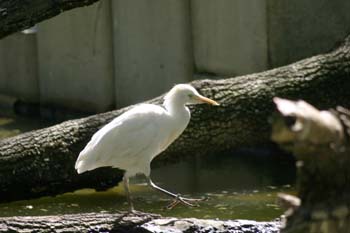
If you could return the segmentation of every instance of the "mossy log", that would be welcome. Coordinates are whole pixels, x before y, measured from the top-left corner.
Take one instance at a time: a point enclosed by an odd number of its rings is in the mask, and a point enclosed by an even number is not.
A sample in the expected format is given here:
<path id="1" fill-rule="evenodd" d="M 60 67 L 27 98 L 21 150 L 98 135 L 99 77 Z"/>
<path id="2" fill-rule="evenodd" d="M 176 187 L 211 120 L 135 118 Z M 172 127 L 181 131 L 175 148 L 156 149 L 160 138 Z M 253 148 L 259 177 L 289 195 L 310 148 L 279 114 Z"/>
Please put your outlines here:
<path id="1" fill-rule="evenodd" d="M 280 115 L 275 120 L 273 125 L 272 138 L 284 148 L 293 152 L 297 159 L 298 176 L 297 177 L 297 189 L 298 197 L 293 197 L 289 195 L 279 195 L 284 203 L 289 203 L 291 208 L 288 210 L 285 227 L 282 232 L 298 233 L 300 232 L 307 233 L 315 232 L 322 233 L 350 233 L 350 139 L 350 110 L 339 107 L 330 111 L 319 111 L 304 101 L 295 102 L 287 100 L 275 99 Z"/>
<path id="2" fill-rule="evenodd" d="M 31 232 L 68 232 L 72 233 L 77 232 L 121 232 L 144 233 L 179 232 L 223 232 L 250 232 L 261 233 L 266 232 L 275 233 L 279 232 L 280 223 L 278 221 L 270 222 L 258 222 L 246 220 L 232 220 L 226 221 L 189 218 L 184 219 L 172 218 L 163 218 L 158 215 L 143 213 L 134 214 L 120 213 L 86 213 L 84 214 L 65 215 L 53 216 L 19 217 L 14 217 L 0 218 L 0 232 L 14 232 L 18 233 Z"/>
<path id="3" fill-rule="evenodd" d="M 268 119 L 274 110 L 272 98 L 276 96 L 305 99 L 319 107 L 326 108 L 340 104 L 348 107 L 350 103 L 350 36 L 339 48 L 329 53 L 316 56 L 282 67 L 264 72 L 238 77 L 216 80 L 207 79 L 195 81 L 191 83 L 202 94 L 219 102 L 221 106 L 215 107 L 200 105 L 191 106 L 192 117 L 188 127 L 182 135 L 163 153 L 155 159 L 155 163 L 171 159 L 176 159 L 182 156 L 204 155 L 210 153 L 230 150 L 238 147 L 257 146 L 270 142 L 270 127 L 268 123 Z M 81 188 L 93 188 L 100 190 L 113 186 L 120 180 L 122 172 L 104 168 L 78 175 L 74 169 L 74 163 L 79 153 L 94 133 L 103 125 L 132 107 L 125 108 L 80 119 L 67 121 L 48 128 L 26 133 L 0 141 L 0 191 L 1 201 L 8 201 L 57 194 L 75 190 Z M 147 103 L 162 104 L 162 96 L 159 96 Z"/>

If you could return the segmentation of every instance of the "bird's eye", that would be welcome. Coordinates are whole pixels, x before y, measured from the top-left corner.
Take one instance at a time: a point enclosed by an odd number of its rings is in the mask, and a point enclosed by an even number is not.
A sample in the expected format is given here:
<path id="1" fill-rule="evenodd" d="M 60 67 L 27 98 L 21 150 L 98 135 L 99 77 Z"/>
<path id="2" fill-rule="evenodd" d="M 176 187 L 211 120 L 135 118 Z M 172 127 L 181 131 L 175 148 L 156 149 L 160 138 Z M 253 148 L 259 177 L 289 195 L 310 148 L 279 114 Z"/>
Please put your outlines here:
<path id="1" fill-rule="evenodd" d="M 285 123 L 287 127 L 292 127 L 296 122 L 297 118 L 294 116 L 286 116 L 284 119 Z"/>
<path id="2" fill-rule="evenodd" d="M 193 98 L 195 96 L 192 94 L 188 94 L 189 99 L 190 98 Z"/>

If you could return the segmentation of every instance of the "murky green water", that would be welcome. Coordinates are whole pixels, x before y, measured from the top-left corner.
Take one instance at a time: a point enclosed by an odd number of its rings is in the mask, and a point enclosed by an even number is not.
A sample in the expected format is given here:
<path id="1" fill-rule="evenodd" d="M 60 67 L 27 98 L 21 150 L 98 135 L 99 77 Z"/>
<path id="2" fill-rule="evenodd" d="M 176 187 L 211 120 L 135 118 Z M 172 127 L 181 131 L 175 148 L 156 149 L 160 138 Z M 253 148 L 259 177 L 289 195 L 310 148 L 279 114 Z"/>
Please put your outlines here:
<path id="1" fill-rule="evenodd" d="M 292 159 L 286 156 L 271 155 L 265 152 L 255 153 L 241 151 L 218 155 L 214 155 L 203 158 L 193 158 L 187 161 L 152 170 L 152 179 L 160 186 L 176 193 L 181 193 L 191 197 L 197 197 L 208 196 L 209 200 L 201 203 L 199 208 L 191 208 L 180 205 L 171 210 L 163 209 L 171 200 L 167 197 L 151 189 L 145 185 L 143 177 L 136 177 L 132 182 L 131 190 L 134 200 L 135 209 L 143 211 L 162 214 L 163 216 L 234 219 L 272 220 L 284 212 L 276 203 L 275 198 L 277 193 L 281 191 L 291 193 L 295 192 L 293 185 L 295 177 L 295 172 Z M 92 190 L 79 190 L 73 193 L 68 193 L 54 197 L 45 197 L 37 199 L 0 204 L 0 216 L 31 215 L 41 215 L 88 212 L 101 212 L 106 211 L 110 212 L 127 209 L 127 205 L 122 187 L 120 185 L 106 192 L 96 192 Z M 0 138 L 10 136 L 18 133 L 47 125 L 49 123 L 35 120 L 22 119 L 0 118 Z"/>

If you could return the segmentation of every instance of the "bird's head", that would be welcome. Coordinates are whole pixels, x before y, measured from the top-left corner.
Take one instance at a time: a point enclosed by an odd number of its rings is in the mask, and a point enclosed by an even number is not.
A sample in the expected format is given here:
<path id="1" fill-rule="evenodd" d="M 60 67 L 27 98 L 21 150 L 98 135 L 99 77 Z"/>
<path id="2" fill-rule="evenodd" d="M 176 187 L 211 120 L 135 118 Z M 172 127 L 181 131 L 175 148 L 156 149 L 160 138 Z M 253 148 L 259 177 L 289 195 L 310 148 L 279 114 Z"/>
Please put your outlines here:
<path id="1" fill-rule="evenodd" d="M 220 105 L 215 101 L 213 100 L 203 96 L 198 93 L 197 90 L 190 85 L 186 84 L 178 84 L 173 87 L 166 95 L 164 99 L 167 101 L 175 100 L 180 101 L 185 104 L 196 104 L 205 103 L 213 105 Z"/>

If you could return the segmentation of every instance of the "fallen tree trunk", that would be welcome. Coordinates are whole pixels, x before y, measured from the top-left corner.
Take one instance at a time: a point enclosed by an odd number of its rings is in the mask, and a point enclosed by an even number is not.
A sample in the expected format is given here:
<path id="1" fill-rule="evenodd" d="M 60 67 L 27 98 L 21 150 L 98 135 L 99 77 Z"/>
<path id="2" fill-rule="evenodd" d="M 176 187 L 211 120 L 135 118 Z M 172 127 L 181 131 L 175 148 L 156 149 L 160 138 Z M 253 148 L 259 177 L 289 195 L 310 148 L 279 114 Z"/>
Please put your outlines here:
<path id="1" fill-rule="evenodd" d="M 252 232 L 259 233 L 268 232 L 275 233 L 279 232 L 279 222 L 258 222 L 246 220 L 231 220 L 227 221 L 209 220 L 189 218 L 185 219 L 171 218 L 163 218 L 160 216 L 143 213 L 130 215 L 123 213 L 110 214 L 108 213 L 90 213 L 86 214 L 77 214 L 71 215 L 49 216 L 21 217 L 14 217 L 0 218 L 0 232 L 14 232 L 18 233 L 25 232 L 110 232 L 156 233 L 167 232 L 240 232 Z"/>
<path id="2" fill-rule="evenodd" d="M 298 197 L 293 197 L 289 195 L 280 195 L 284 203 L 289 203 L 290 207 L 286 215 L 287 217 L 283 232 L 297 233 L 300 232 L 306 233 L 310 232 L 327 233 L 350 233 L 350 110 L 339 107 L 335 110 L 329 111 L 319 111 L 312 106 L 302 101 L 295 102 L 281 99 L 275 99 L 278 109 L 281 114 L 280 117 L 275 120 L 272 133 L 272 138 L 284 148 L 293 152 L 297 159 L 298 176 L 297 179 L 297 189 Z"/>
<path id="3" fill-rule="evenodd" d="M 270 127 L 267 120 L 273 111 L 272 97 L 277 96 L 292 98 L 301 98 L 314 103 L 319 107 L 326 108 L 337 104 L 349 106 L 350 100 L 350 37 L 337 49 L 329 53 L 309 58 L 290 65 L 264 72 L 239 77 L 217 80 L 201 80 L 190 83 L 203 94 L 221 103 L 219 107 L 213 107 L 201 105 L 191 106 L 192 117 L 189 126 L 182 135 L 160 156 L 156 159 L 156 163 L 169 158 L 177 158 L 181 155 L 203 155 L 207 153 L 222 151 L 244 146 L 254 146 L 269 143 Z M 77 156 L 95 131 L 115 117 L 121 114 L 131 107 L 75 120 L 67 121 L 52 127 L 27 133 L 0 141 L 0 191 L 1 201 L 6 201 L 37 197 L 45 195 L 53 195 L 82 188 L 94 188 L 98 190 L 105 189 L 116 184 L 121 179 L 121 172 L 116 172 L 111 169 L 99 169 L 78 176 L 74 169 L 74 164 Z M 162 96 L 147 102 L 158 104 L 162 103 Z"/>
<path id="4" fill-rule="evenodd" d="M 78 7 L 86 6 L 94 3 L 99 0 L 54 0 L 50 1 L 34 0 L 29 1 L 15 0 L 2 0 L 0 3 L 0 39 L 5 37 L 15 32 L 29 28 L 42 21 L 53 17 L 65 11 Z"/>

